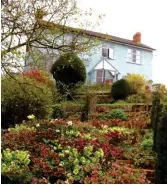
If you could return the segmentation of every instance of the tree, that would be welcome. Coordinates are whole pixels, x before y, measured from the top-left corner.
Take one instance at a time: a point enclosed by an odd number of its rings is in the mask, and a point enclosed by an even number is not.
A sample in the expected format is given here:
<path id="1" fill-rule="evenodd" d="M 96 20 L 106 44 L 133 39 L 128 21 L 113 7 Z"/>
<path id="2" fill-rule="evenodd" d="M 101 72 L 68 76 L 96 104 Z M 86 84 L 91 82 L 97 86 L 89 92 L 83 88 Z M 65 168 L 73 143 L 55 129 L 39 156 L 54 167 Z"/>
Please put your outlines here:
<path id="1" fill-rule="evenodd" d="M 88 50 L 97 44 L 93 38 L 89 36 L 82 38 L 79 36 L 83 33 L 81 29 L 74 29 L 69 27 L 69 23 L 72 23 L 78 27 L 84 27 L 89 25 L 89 29 L 93 29 L 96 25 L 92 25 L 89 21 L 85 21 L 85 25 L 80 24 L 79 18 L 83 15 L 83 12 L 78 8 L 75 0 L 9 0 L 7 1 L 3 0 L 2 3 L 2 39 L 1 37 L 2 45 L 2 52 L 1 56 L 2 60 L 2 68 L 6 73 L 10 73 L 11 68 L 21 68 L 20 60 L 25 61 L 25 52 L 22 52 L 26 46 L 27 50 L 32 49 L 31 56 L 32 62 L 40 60 L 41 55 L 46 55 L 40 50 L 44 49 L 48 52 L 52 51 L 63 52 L 68 52 L 72 51 L 77 53 L 84 52 Z M 65 32 L 70 34 L 73 33 L 73 38 L 69 42 L 68 38 L 65 38 Z M 91 16 L 91 10 L 86 13 L 87 17 Z M 97 26 L 100 23 L 97 21 Z"/>

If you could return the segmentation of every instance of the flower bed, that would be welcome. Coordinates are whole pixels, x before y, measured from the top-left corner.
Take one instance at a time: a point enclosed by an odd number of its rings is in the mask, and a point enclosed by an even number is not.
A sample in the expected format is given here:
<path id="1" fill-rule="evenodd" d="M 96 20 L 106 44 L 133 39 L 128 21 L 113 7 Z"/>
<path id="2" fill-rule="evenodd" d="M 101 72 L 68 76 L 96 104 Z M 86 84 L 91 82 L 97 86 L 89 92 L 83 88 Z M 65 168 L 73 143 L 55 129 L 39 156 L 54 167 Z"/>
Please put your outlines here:
<path id="1" fill-rule="evenodd" d="M 126 155 L 127 151 L 125 147 L 136 146 L 141 137 L 136 135 L 134 130 L 127 127 L 114 127 L 106 123 L 106 121 L 102 121 L 85 123 L 60 120 L 52 120 L 30 121 L 21 125 L 17 125 L 15 128 L 8 129 L 8 131 L 2 134 L 2 175 L 10 181 L 8 182 L 27 183 L 107 183 L 147 183 L 151 182 L 147 178 L 145 172 L 141 171 L 139 166 L 132 164 L 123 165 L 118 161 L 130 157 Z M 135 138 L 136 144 L 134 144 L 134 136 Z M 24 159 L 20 163 L 20 159 Z"/>

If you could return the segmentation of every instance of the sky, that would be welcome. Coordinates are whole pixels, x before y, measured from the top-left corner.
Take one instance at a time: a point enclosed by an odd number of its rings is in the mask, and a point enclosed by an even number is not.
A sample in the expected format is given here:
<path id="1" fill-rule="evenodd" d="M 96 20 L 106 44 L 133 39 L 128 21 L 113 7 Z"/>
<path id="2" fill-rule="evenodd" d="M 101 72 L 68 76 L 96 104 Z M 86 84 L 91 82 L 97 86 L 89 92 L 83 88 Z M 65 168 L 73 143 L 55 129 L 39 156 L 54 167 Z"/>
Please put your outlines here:
<path id="1" fill-rule="evenodd" d="M 103 21 L 94 31 L 98 31 L 123 38 L 132 39 L 134 34 L 137 32 L 141 32 L 142 43 L 156 49 L 154 53 L 153 61 L 152 65 L 153 65 L 152 75 L 154 83 L 164 83 L 167 87 L 167 52 L 166 48 L 167 42 L 167 9 L 166 11 L 167 4 L 167 0 L 77 0 L 79 7 L 83 10 L 87 10 L 92 7 L 93 14 L 91 18 L 92 24 L 96 23 L 97 15 L 101 14 L 105 14 Z"/>

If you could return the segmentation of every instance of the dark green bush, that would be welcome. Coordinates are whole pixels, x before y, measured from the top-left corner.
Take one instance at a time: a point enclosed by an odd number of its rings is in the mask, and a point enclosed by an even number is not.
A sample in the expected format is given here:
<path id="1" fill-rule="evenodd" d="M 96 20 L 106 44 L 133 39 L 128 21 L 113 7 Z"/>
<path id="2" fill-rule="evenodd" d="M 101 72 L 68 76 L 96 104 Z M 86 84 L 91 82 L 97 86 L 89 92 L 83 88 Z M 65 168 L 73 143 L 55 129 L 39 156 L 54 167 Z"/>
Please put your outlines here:
<path id="1" fill-rule="evenodd" d="M 125 112 L 122 110 L 118 109 L 114 109 L 109 113 L 105 114 L 101 116 L 100 115 L 100 119 L 105 120 L 113 118 L 117 118 L 123 120 L 127 120 L 127 116 Z"/>
<path id="2" fill-rule="evenodd" d="M 33 114 L 34 114 L 36 118 L 46 118 L 51 112 L 52 111 L 51 106 L 53 102 L 53 96 L 50 88 L 44 84 L 38 82 L 33 79 L 27 78 L 20 76 L 15 77 L 15 79 L 6 76 L 2 78 L 2 93 L 1 97 L 2 111 L 2 128 L 7 128 L 10 126 L 8 125 L 13 125 L 21 122 L 24 120 L 26 120 L 28 115 Z"/>
<path id="3" fill-rule="evenodd" d="M 157 154 L 156 167 L 155 174 L 156 182 L 154 183 L 159 184 L 167 184 L 167 106 L 164 106 L 161 112 L 162 114 L 160 120 L 159 118 L 158 126 L 156 132 L 157 130 L 156 141 L 156 150 Z"/>
<path id="4" fill-rule="evenodd" d="M 66 94 L 74 89 L 75 89 L 76 85 L 84 83 L 86 79 L 86 71 L 85 66 L 81 59 L 79 57 L 72 53 L 66 53 L 58 58 L 58 59 L 53 65 L 51 69 L 51 72 L 53 76 L 56 81 L 56 85 L 59 90 L 62 94 Z"/>
<path id="5" fill-rule="evenodd" d="M 51 117 L 54 118 L 63 119 L 67 118 L 67 114 L 58 106 L 53 106 L 53 112 Z"/>
<path id="6" fill-rule="evenodd" d="M 128 82 L 124 79 L 120 79 L 122 80 L 119 80 L 113 83 L 111 91 L 112 96 L 114 100 L 125 99 L 130 93 L 130 88 Z"/>

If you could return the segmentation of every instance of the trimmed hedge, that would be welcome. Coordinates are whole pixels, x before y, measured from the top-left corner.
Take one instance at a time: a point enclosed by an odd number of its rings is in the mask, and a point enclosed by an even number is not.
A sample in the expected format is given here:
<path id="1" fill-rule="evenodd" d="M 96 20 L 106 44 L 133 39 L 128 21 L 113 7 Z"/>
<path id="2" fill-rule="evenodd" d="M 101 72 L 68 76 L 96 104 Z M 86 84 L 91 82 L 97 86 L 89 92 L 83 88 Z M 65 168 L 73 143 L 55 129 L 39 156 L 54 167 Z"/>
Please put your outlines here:
<path id="1" fill-rule="evenodd" d="M 112 96 L 114 100 L 125 99 L 130 93 L 130 88 L 128 83 L 125 79 L 121 79 L 113 83 L 111 91 Z"/>
<path id="2" fill-rule="evenodd" d="M 81 84 L 85 82 L 86 78 L 86 71 L 85 66 L 82 60 L 77 56 L 73 53 L 66 53 L 58 58 L 58 59 L 53 65 L 51 69 L 51 74 L 52 72 L 53 77 L 56 81 L 56 85 L 59 90 L 61 94 L 67 93 L 67 91 L 71 91 L 75 88 L 77 84 L 81 83 Z"/>

